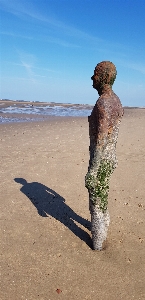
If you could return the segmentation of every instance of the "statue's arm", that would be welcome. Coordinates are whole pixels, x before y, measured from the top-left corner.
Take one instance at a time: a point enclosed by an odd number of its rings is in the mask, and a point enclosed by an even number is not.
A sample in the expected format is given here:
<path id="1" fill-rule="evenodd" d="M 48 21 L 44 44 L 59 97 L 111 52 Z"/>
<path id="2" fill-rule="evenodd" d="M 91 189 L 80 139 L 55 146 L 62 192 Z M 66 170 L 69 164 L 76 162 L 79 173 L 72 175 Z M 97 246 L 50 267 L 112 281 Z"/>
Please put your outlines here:
<path id="1" fill-rule="evenodd" d="M 100 148 L 101 146 L 103 147 L 107 143 L 107 139 L 108 135 L 109 134 L 111 130 L 111 125 L 110 127 L 111 121 L 111 113 L 109 109 L 108 111 L 108 106 L 107 108 L 105 104 L 102 100 L 101 104 L 98 104 L 97 111 L 98 118 L 97 119 L 97 144 Z"/>

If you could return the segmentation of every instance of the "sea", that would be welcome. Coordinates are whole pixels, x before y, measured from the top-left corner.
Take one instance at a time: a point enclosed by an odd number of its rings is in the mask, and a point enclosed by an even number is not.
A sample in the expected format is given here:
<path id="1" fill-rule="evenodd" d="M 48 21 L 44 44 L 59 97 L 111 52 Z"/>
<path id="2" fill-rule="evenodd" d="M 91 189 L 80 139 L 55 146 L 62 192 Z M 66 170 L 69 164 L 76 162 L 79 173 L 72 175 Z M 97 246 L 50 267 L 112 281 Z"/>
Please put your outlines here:
<path id="1" fill-rule="evenodd" d="M 85 104 L 66 104 L 50 102 L 49 103 L 43 102 L 33 102 L 5 100 L 1 99 L 3 100 L 0 100 L 0 123 L 19 122 L 35 121 L 39 120 L 45 120 L 49 119 L 50 115 L 52 117 L 86 117 L 90 115 L 92 110 L 93 106 Z"/>

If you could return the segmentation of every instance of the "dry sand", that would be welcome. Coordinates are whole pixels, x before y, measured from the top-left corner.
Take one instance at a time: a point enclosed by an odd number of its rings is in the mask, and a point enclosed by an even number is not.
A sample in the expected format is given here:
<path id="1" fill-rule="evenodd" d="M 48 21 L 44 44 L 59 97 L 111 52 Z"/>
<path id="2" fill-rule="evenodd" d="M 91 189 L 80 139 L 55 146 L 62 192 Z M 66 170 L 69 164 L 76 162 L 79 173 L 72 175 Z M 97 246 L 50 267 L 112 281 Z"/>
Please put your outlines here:
<path id="1" fill-rule="evenodd" d="M 117 154 L 119 162 L 118 167 L 113 174 L 110 185 L 109 202 L 109 209 L 111 217 L 106 247 L 103 251 L 95 251 L 91 250 L 90 225 L 90 216 L 88 206 L 88 193 L 84 185 L 84 178 L 87 171 L 89 156 L 88 149 L 89 143 L 87 118 L 51 118 L 50 121 L 41 122 L 0 124 L 0 131 L 1 150 L 0 213 L 1 225 L 0 230 L 1 277 L 0 300 L 53 300 L 58 299 L 69 300 L 74 299 L 116 300 L 120 299 L 129 300 L 145 300 L 145 109 L 125 109 L 125 114 L 121 123 L 117 148 Z"/>

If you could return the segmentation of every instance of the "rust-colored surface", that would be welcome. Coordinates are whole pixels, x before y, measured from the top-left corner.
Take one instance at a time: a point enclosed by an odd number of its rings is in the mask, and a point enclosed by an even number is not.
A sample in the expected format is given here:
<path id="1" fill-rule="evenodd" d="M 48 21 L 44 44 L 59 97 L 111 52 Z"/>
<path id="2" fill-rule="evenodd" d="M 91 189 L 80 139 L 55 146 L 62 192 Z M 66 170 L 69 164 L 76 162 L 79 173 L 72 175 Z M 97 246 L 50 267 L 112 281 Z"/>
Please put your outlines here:
<path id="1" fill-rule="evenodd" d="M 89 133 L 90 137 L 94 137 L 96 143 L 97 143 L 105 138 L 109 137 L 113 130 L 114 126 L 116 126 L 121 119 L 123 112 L 122 106 L 119 99 L 114 93 L 112 90 L 110 93 L 105 95 L 101 95 L 95 105 L 90 117 L 89 118 Z"/>
<path id="2" fill-rule="evenodd" d="M 95 67 L 94 74 L 91 78 L 93 81 L 93 86 L 98 92 L 100 96 L 102 93 L 102 89 L 105 85 L 112 86 L 115 80 L 117 73 L 115 65 L 112 62 L 108 61 L 104 61 L 100 63 Z"/>
<path id="3" fill-rule="evenodd" d="M 109 62 L 101 62 L 101 63 L 97 65 L 94 71 L 94 75 L 90 78 L 93 80 L 93 86 L 98 92 L 100 96 L 94 107 L 90 117 L 89 118 L 89 133 L 90 137 L 94 136 L 96 143 L 103 139 L 103 137 L 105 137 L 109 136 L 112 132 L 113 128 L 118 124 L 118 121 L 120 121 L 123 114 L 123 109 L 120 100 L 116 94 L 112 91 L 112 85 L 116 77 L 117 72 L 115 67 L 113 63 Z"/>
<path id="4" fill-rule="evenodd" d="M 90 149 L 90 157 L 88 171 L 85 178 L 85 185 L 89 193 L 89 207 L 91 215 L 91 228 L 93 247 L 94 250 L 102 250 L 103 244 L 106 239 L 110 218 L 107 206 L 108 202 L 109 185 L 110 177 L 117 165 L 116 150 L 116 145 L 118 136 L 119 126 L 123 114 L 123 110 L 119 97 L 111 90 L 117 73 L 115 65 L 111 62 L 104 61 L 100 63 L 95 67 L 94 74 L 91 78 L 93 81 L 93 86 L 98 92 L 100 96 L 96 103 L 88 120 L 89 120 Z"/>

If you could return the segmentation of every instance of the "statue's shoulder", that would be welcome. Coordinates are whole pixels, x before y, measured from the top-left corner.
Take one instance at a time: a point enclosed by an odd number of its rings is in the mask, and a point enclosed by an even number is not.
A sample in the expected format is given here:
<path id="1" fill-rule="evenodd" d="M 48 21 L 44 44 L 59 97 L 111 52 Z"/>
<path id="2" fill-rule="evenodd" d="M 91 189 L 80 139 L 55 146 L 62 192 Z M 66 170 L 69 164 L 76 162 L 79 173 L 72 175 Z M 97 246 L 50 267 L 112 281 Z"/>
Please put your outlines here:
<path id="1" fill-rule="evenodd" d="M 115 114 L 122 116 L 123 114 L 123 108 L 120 100 L 118 96 L 112 91 L 111 93 L 103 95 L 100 96 L 96 104 L 96 107 L 99 112 L 103 111 L 105 113 L 110 115 Z"/>

